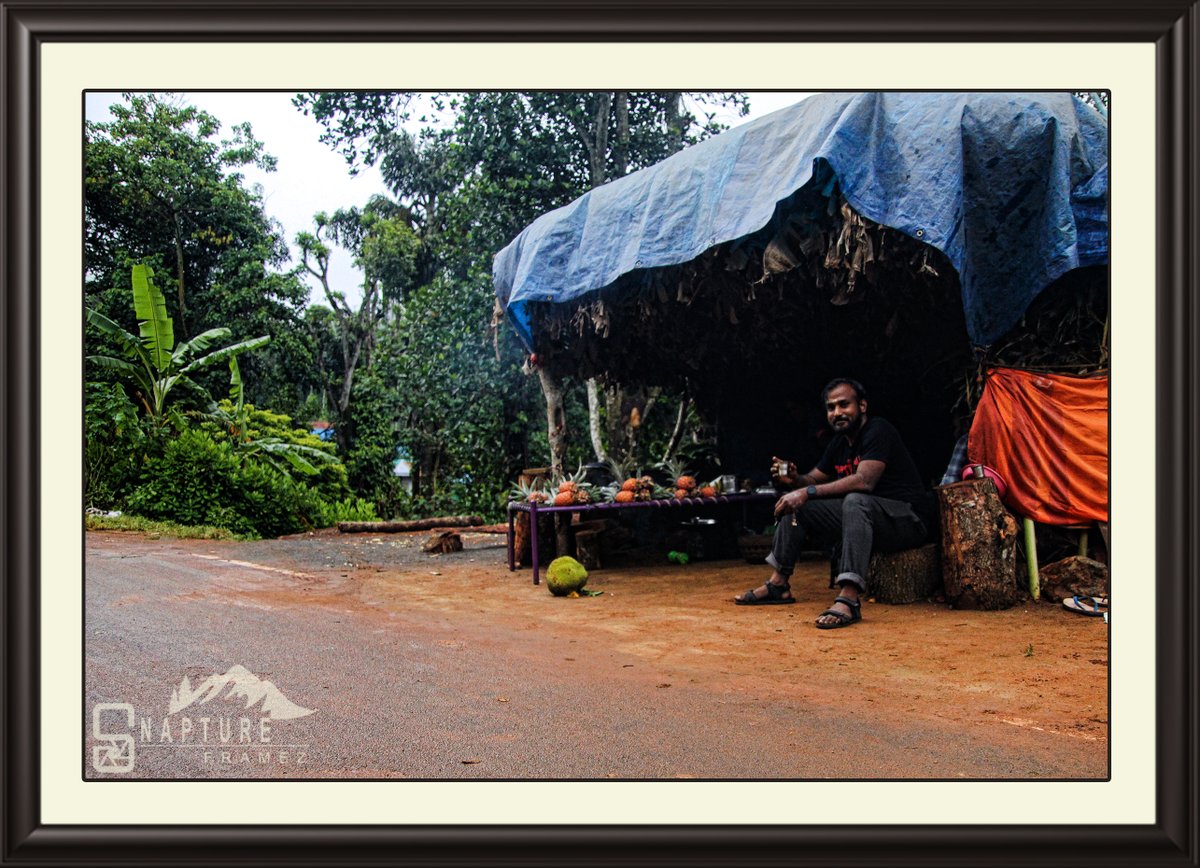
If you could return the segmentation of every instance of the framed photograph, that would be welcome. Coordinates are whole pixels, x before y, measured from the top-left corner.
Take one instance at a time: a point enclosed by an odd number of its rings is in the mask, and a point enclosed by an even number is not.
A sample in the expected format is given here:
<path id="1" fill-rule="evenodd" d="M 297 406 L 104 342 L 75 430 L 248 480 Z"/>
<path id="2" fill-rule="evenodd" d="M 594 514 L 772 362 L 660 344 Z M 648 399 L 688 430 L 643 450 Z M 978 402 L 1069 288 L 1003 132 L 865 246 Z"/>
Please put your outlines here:
<path id="1" fill-rule="evenodd" d="M 228 8 L 176 1 L 143 6 L 0 1 L 3 29 L 3 200 L 4 618 L 3 860 L 15 864 L 161 861 L 331 863 L 617 862 L 863 864 L 1196 864 L 1196 536 L 1194 403 L 1196 146 L 1195 8 L 1189 3 L 1073 2 L 1033 6 L 1005 3 L 723 5 L 659 3 L 627 9 L 592 3 L 473 4 L 246 2 Z M 684 780 L 316 781 L 199 779 L 115 782 L 80 773 L 80 733 L 94 724 L 83 704 L 82 334 L 83 123 L 86 91 L 595 89 L 608 86 L 681 90 L 1049 90 L 1106 92 L 1110 98 L 1112 374 L 1110 432 L 1113 589 L 1108 776 L 1086 780 L 688 781 Z M 184 705 L 199 687 L 183 683 L 175 696 Z"/>

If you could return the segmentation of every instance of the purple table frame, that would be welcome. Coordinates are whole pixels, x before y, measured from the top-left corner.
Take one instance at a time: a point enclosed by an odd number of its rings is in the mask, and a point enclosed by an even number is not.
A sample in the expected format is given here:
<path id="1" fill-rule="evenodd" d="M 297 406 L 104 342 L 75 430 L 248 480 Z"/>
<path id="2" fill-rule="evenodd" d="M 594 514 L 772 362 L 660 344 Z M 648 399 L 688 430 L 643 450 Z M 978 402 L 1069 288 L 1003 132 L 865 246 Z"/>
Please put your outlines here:
<path id="1" fill-rule="evenodd" d="M 515 571 L 514 529 L 515 513 L 520 512 L 528 513 L 530 517 L 530 541 L 533 584 L 540 584 L 537 519 L 541 513 L 570 512 L 586 513 L 635 508 L 672 508 L 709 506 L 725 504 L 740 504 L 744 507 L 752 502 L 777 501 L 779 494 L 738 493 L 711 497 L 699 497 L 676 499 L 664 499 L 624 503 L 608 502 L 559 506 L 540 506 L 535 502 L 510 501 L 507 508 L 508 518 L 507 550 L 509 571 Z"/>

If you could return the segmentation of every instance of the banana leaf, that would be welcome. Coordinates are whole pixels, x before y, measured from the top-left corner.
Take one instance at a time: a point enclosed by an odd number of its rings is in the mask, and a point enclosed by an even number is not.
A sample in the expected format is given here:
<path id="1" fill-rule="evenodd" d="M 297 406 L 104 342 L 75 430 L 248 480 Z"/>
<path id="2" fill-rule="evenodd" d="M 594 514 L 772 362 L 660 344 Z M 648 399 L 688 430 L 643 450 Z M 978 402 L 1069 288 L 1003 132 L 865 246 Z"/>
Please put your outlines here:
<path id="1" fill-rule="evenodd" d="M 226 360 L 241 353 L 252 350 L 267 344 L 270 340 L 270 336 L 263 336 L 242 341 L 226 347 L 221 348 L 194 360 L 181 369 L 181 373 L 188 373 L 221 361 Z"/>
<path id="2" fill-rule="evenodd" d="M 208 330 L 177 346 L 172 355 L 173 361 L 177 364 L 183 364 L 192 354 L 204 351 L 216 340 L 228 337 L 231 333 L 230 329 L 222 327 Z"/>
<path id="3" fill-rule="evenodd" d="M 85 310 L 87 323 L 113 339 L 117 343 L 128 358 L 141 362 L 148 370 L 151 366 L 151 362 L 149 357 L 138 338 L 131 334 L 114 321 L 102 314 L 89 308 Z"/>
<path id="4" fill-rule="evenodd" d="M 161 371 L 166 369 L 171 363 L 174 344 L 173 325 L 166 308 L 165 299 L 161 292 L 152 282 L 148 266 L 140 264 L 132 267 L 132 283 L 135 314 L 139 321 L 139 329 L 143 345 L 155 369 Z"/>

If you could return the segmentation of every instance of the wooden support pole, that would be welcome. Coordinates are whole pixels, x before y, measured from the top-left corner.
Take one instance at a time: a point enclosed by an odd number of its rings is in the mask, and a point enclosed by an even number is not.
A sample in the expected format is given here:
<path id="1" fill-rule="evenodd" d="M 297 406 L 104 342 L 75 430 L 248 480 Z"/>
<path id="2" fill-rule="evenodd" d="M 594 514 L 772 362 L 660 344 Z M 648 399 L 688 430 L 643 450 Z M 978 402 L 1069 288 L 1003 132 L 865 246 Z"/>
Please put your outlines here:
<path id="1" fill-rule="evenodd" d="M 1038 564 L 1036 542 L 1036 529 L 1033 520 L 1027 516 L 1023 520 L 1027 567 L 1029 579 L 1029 589 L 1032 596 L 1035 601 L 1040 598 L 1040 584 L 1038 572 Z"/>

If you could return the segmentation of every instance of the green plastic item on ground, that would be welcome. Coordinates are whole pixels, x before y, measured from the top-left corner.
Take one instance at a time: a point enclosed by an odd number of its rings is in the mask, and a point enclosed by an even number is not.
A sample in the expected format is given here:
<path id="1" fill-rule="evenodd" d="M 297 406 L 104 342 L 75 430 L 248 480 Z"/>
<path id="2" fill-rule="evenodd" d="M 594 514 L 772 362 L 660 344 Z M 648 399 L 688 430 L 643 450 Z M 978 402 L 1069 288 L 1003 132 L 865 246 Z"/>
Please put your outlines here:
<path id="1" fill-rule="evenodd" d="M 670 551 L 667 556 L 670 562 L 682 565 L 687 565 L 689 561 L 689 557 L 685 552 Z"/>

